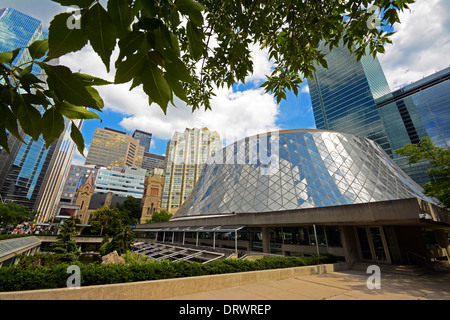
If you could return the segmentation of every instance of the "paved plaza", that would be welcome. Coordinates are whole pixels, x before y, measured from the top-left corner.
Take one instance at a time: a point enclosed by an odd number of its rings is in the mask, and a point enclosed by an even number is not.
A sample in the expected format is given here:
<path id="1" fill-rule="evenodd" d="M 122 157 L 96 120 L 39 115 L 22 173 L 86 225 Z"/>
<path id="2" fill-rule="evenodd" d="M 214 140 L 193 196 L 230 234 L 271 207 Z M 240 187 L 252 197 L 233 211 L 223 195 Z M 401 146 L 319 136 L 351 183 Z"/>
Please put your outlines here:
<path id="1" fill-rule="evenodd" d="M 388 273 L 381 274 L 381 289 L 368 289 L 367 280 L 370 275 L 363 271 L 351 270 L 344 271 L 296 277 L 283 280 L 276 280 L 241 286 L 186 295 L 177 296 L 171 299 L 178 300 L 294 300 L 450 300 L 450 273 L 443 272 L 417 275 L 403 275 Z"/>

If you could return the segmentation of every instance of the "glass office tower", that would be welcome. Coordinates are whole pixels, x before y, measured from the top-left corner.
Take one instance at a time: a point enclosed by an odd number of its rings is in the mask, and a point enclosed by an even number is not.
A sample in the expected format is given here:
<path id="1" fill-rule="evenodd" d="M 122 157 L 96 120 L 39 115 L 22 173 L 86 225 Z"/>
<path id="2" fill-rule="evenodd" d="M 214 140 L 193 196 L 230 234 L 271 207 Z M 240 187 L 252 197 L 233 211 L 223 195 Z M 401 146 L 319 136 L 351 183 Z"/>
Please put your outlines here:
<path id="1" fill-rule="evenodd" d="M 389 93 L 390 89 L 378 60 L 368 56 L 363 57 L 358 63 L 346 48 L 338 47 L 333 50 L 326 58 L 329 70 L 318 66 L 313 79 L 308 80 L 315 120 L 317 129 L 324 129 L 354 134 L 368 138 L 376 142 L 391 156 L 392 152 L 375 100 Z"/>
<path id="2" fill-rule="evenodd" d="M 33 208 L 36 201 L 38 190 L 38 186 L 42 184 L 46 169 L 49 163 L 48 154 L 54 151 L 53 148 L 46 149 L 44 141 L 41 136 L 38 141 L 34 141 L 28 136 L 22 137 L 27 144 L 22 144 L 11 135 L 8 142 L 12 145 L 12 149 L 9 155 L 3 150 L 1 150 L 0 164 L 2 176 L 0 179 L 1 187 L 1 194 L 3 201 L 13 201 L 26 206 Z M 34 41 L 44 39 L 46 36 L 43 31 L 42 25 L 40 21 L 10 8 L 0 9 L 0 52 L 6 52 L 11 51 L 19 47 L 26 47 Z M 22 49 L 13 62 L 15 66 L 31 59 L 27 49 Z M 37 65 L 32 72 L 35 75 L 39 75 L 41 71 Z"/>
<path id="3" fill-rule="evenodd" d="M 70 137 L 70 123 L 66 120 L 66 131 L 48 149 L 42 136 L 36 141 L 26 135 L 19 129 L 26 143 L 24 144 L 11 135 L 7 136 L 11 152 L 9 154 L 4 150 L 0 150 L 0 192 L 2 201 L 12 201 L 41 212 L 37 218 L 38 222 L 47 221 L 54 212 L 61 193 L 61 185 L 72 160 L 75 146 Z M 16 66 L 31 60 L 26 47 L 36 40 L 41 40 L 47 38 L 47 33 L 43 31 L 41 21 L 10 8 L 0 9 L 0 52 L 8 52 L 20 47 L 23 47 L 13 62 Z M 32 72 L 35 76 L 43 76 L 43 72 L 35 63 Z M 78 128 L 82 127 L 82 121 L 78 121 Z M 37 109 L 43 112 L 42 106 Z"/>
<path id="4" fill-rule="evenodd" d="M 446 149 L 450 148 L 450 68 L 447 68 L 384 96 L 377 100 L 377 106 L 384 123 L 390 144 L 393 150 L 400 148 L 406 144 L 419 142 L 420 138 L 428 136 L 436 146 Z M 407 159 L 398 156 L 394 156 L 396 161 L 406 173 L 407 173 L 417 182 L 422 185 L 431 179 L 426 173 L 427 162 L 420 163 L 413 165 L 407 165 Z"/>
<path id="5" fill-rule="evenodd" d="M 427 163 L 423 162 L 409 166 L 406 158 L 397 156 L 393 151 L 410 143 L 418 143 L 421 137 L 430 136 L 437 146 L 448 148 L 450 144 L 450 67 L 396 91 L 391 92 L 378 59 L 366 55 L 358 62 L 346 48 L 336 48 L 326 57 L 329 69 L 318 66 L 313 79 L 308 80 L 317 129 L 326 129 L 359 135 L 375 141 L 383 148 L 388 155 L 394 159 L 399 166 L 419 184 L 423 185 L 431 180 L 427 173 Z"/>

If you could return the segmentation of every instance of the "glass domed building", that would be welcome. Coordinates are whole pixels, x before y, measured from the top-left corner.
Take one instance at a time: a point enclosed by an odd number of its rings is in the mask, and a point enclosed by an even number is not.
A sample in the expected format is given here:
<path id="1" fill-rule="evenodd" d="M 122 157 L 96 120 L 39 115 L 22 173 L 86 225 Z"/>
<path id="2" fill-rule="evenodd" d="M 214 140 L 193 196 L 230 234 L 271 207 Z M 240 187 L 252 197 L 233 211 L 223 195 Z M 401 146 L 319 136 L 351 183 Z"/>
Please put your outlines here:
<path id="1" fill-rule="evenodd" d="M 395 164 L 379 145 L 368 139 L 349 134 L 320 130 L 284 130 L 246 138 L 228 146 L 208 160 L 206 168 L 190 196 L 176 213 L 174 218 L 188 216 L 221 214 L 228 213 L 243 213 L 266 212 L 354 204 L 416 197 L 431 202 L 435 201 L 423 195 L 422 189 Z"/>
<path id="2" fill-rule="evenodd" d="M 270 132 L 242 139 L 224 148 L 208 159 L 205 169 L 190 194 L 169 222 L 143 224 L 136 227 L 136 232 L 156 232 L 157 242 L 196 246 L 220 247 L 237 251 L 290 255 L 328 253 L 344 258 L 346 262 L 362 261 L 373 263 L 411 263 L 415 257 L 421 259 L 441 258 L 450 253 L 448 239 L 450 228 L 450 212 L 438 206 L 436 200 L 424 195 L 421 187 L 400 169 L 378 144 L 368 139 L 350 134 L 315 129 L 311 130 L 289 130 Z M 440 251 L 432 250 L 429 242 L 433 237 Z"/>

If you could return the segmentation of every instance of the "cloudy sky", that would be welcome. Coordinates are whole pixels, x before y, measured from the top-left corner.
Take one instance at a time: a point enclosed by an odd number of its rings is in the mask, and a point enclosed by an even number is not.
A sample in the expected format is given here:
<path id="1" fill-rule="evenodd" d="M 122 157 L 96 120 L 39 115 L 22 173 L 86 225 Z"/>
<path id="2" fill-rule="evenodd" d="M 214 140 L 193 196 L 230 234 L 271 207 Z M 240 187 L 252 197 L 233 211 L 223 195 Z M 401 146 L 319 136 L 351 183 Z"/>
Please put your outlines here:
<path id="1" fill-rule="evenodd" d="M 290 93 L 287 100 L 278 105 L 273 97 L 258 87 L 265 80 L 264 75 L 270 72 L 271 64 L 264 52 L 254 50 L 255 73 L 247 78 L 246 86 L 240 85 L 230 89 L 218 89 L 212 101 L 212 111 L 197 110 L 193 113 L 184 103 L 177 103 L 177 107 L 169 107 L 166 116 L 156 105 L 148 106 L 148 99 L 140 88 L 129 91 L 130 84 L 103 87 L 98 88 L 105 102 L 105 107 L 101 116 L 103 121 L 91 120 L 87 121 L 82 131 L 87 145 L 90 143 L 95 127 L 110 127 L 129 132 L 138 129 L 153 133 L 152 153 L 164 154 L 167 142 L 175 131 L 183 131 L 187 127 L 207 127 L 218 132 L 229 142 L 252 134 L 276 129 L 311 128 L 315 127 L 308 87 L 304 87 L 297 97 Z M 450 38 L 450 0 L 418 0 L 411 6 L 411 10 L 400 14 L 402 23 L 395 26 L 396 33 L 393 38 L 393 44 L 386 47 L 386 54 L 378 56 L 391 89 L 396 89 L 449 66 Z M 108 74 L 102 62 L 89 46 L 80 51 L 60 58 L 61 63 L 69 67 L 74 71 L 79 71 L 112 80 L 114 76 L 114 71 Z M 54 15 L 66 9 L 49 0 L 0 0 L 0 8 L 8 6 L 41 20 L 46 28 Z M 76 155 L 75 162 L 81 164 L 84 160 Z"/>

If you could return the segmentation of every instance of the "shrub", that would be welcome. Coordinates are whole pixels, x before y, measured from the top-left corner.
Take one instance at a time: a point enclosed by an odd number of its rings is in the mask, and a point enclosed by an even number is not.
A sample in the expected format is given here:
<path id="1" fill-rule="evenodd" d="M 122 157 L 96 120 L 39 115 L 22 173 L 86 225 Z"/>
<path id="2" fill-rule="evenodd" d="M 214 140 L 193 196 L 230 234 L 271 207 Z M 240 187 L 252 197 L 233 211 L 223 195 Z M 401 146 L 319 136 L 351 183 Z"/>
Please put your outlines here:
<path id="1" fill-rule="evenodd" d="M 330 255 L 322 256 L 292 257 L 265 257 L 253 261 L 237 259 L 226 259 L 204 264 L 194 262 L 190 263 L 185 261 L 174 262 L 169 260 L 144 262 L 136 258 L 130 252 L 126 258 L 130 261 L 127 265 L 115 264 L 104 265 L 99 263 L 93 263 L 85 265 L 75 262 L 81 269 L 81 286 L 132 282 L 195 276 L 252 271 L 270 269 L 285 268 L 335 262 L 336 258 Z M 50 264 L 49 268 L 25 263 L 19 266 L 0 268 L 0 291 L 13 291 L 58 288 L 65 287 L 69 275 L 66 271 L 69 265 L 68 263 Z"/>

